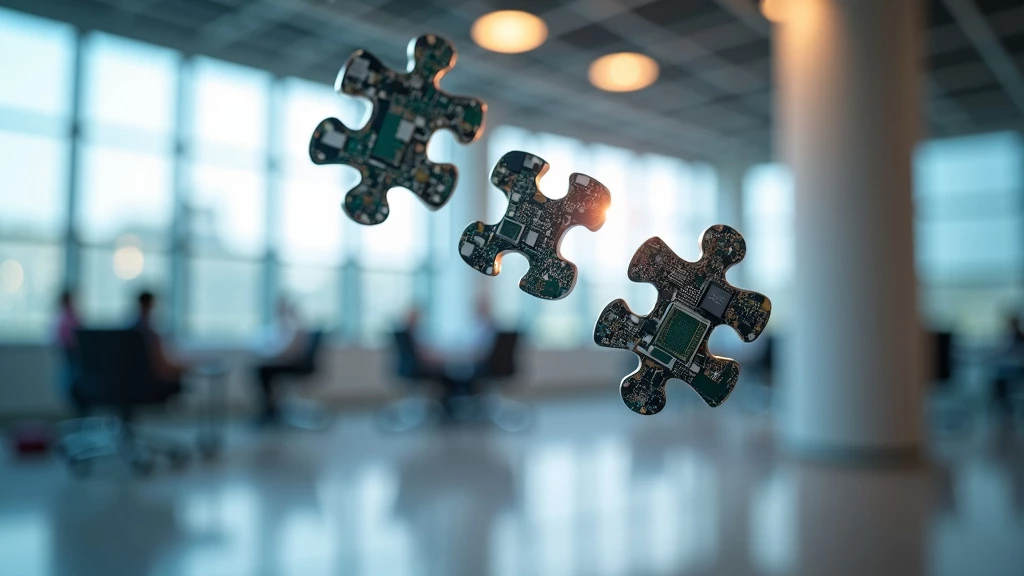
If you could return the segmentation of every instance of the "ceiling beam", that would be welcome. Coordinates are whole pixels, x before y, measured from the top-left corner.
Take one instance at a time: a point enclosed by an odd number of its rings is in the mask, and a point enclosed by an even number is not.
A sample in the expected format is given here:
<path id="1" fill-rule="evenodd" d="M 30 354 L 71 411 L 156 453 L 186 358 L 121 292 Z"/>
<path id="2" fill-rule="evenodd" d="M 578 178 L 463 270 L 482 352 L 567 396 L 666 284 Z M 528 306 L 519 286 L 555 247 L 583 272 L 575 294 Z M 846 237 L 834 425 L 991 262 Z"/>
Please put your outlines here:
<path id="1" fill-rule="evenodd" d="M 716 4 L 742 22 L 752 30 L 765 37 L 769 37 L 771 33 L 771 25 L 762 15 L 755 3 L 750 0 L 715 0 Z"/>
<path id="2" fill-rule="evenodd" d="M 972 0 L 942 0 L 947 8 L 979 54 L 1020 112 L 1024 114 L 1024 78 L 1010 55 L 990 26 L 987 20 Z"/>
<path id="3" fill-rule="evenodd" d="M 463 48 L 459 66 L 473 77 L 486 79 L 492 82 L 507 83 L 510 73 L 515 73 L 517 90 L 520 103 L 551 101 L 552 97 L 563 102 L 578 102 L 578 106 L 565 106 L 556 117 L 556 122 L 567 120 L 605 126 L 610 118 L 624 118 L 614 130 L 658 139 L 666 146 L 672 146 L 691 155 L 707 155 L 722 147 L 735 145 L 734 139 L 648 110 L 622 104 L 599 94 L 591 94 L 565 85 L 563 74 L 539 69 L 526 71 L 509 70 L 507 57 L 490 53 L 471 45 Z M 324 32 L 337 35 L 342 29 L 353 40 L 393 44 L 405 41 L 424 27 L 424 23 L 410 23 L 394 17 L 387 27 L 366 20 L 354 27 L 338 10 L 307 1 L 311 13 L 324 20 L 336 23 L 338 28 L 325 27 Z"/>

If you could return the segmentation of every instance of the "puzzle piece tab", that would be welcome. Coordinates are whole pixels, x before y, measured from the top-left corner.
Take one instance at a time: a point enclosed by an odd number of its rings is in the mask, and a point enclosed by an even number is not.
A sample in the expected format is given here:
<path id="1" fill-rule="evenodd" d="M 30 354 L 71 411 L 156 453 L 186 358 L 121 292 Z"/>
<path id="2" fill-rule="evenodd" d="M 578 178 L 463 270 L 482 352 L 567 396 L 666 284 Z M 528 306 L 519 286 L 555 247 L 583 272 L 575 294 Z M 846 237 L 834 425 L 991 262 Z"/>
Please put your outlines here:
<path id="1" fill-rule="evenodd" d="M 701 238 L 702 257 L 695 264 L 681 259 L 658 237 L 648 239 L 636 252 L 629 265 L 628 276 L 631 281 L 651 283 L 658 289 L 658 301 L 648 316 L 635 315 L 621 298 L 612 302 L 603 310 L 595 327 L 594 338 L 599 346 L 632 350 L 641 358 L 638 369 L 623 379 L 620 386 L 621 395 L 629 408 L 641 414 L 655 414 L 663 408 L 666 400 L 665 385 L 670 378 L 678 378 L 688 383 L 709 406 L 718 406 L 729 396 L 739 377 L 739 364 L 733 360 L 713 355 L 708 351 L 707 342 L 713 329 L 722 323 L 733 327 L 744 341 L 752 342 L 760 335 L 769 320 L 771 309 L 770 300 L 762 294 L 735 288 L 726 281 L 725 272 L 745 256 L 745 242 L 737 231 L 723 224 L 707 228 Z"/>
<path id="2" fill-rule="evenodd" d="M 310 157 L 315 164 L 345 164 L 357 168 L 361 174 L 361 182 L 346 194 L 343 210 L 355 221 L 367 225 L 379 224 L 387 218 L 389 210 L 386 194 L 391 187 L 404 187 L 416 194 L 432 210 L 437 210 L 447 202 L 457 181 L 457 170 L 452 164 L 435 164 L 426 157 L 428 139 L 439 129 L 450 129 L 461 143 L 471 143 L 482 131 L 487 106 L 479 99 L 453 96 L 441 90 L 438 84 L 443 75 L 454 66 L 456 59 L 455 47 L 442 37 L 427 35 L 414 39 L 408 46 L 409 71 L 404 73 L 389 69 L 370 53 L 358 49 L 348 60 L 337 78 L 336 90 L 349 95 L 365 97 L 373 103 L 373 110 L 367 125 L 355 132 L 335 118 L 324 119 L 316 128 L 310 142 Z"/>
<path id="3" fill-rule="evenodd" d="M 571 174 L 568 195 L 559 199 L 550 199 L 538 190 L 538 181 L 550 165 L 540 157 L 515 150 L 504 155 L 492 171 L 491 182 L 502 190 L 509 202 L 505 215 L 498 224 L 490 225 L 479 222 L 472 224 L 464 231 L 459 244 L 461 256 L 466 263 L 482 273 L 493 276 L 500 272 L 502 254 L 513 251 L 523 254 L 529 262 L 530 269 L 520 282 L 520 289 L 541 299 L 555 300 L 565 297 L 572 291 L 577 279 L 577 267 L 560 256 L 559 247 L 562 238 L 571 227 L 582 225 L 595 232 L 603 225 L 611 199 L 610 191 L 597 180 L 579 173 Z"/>

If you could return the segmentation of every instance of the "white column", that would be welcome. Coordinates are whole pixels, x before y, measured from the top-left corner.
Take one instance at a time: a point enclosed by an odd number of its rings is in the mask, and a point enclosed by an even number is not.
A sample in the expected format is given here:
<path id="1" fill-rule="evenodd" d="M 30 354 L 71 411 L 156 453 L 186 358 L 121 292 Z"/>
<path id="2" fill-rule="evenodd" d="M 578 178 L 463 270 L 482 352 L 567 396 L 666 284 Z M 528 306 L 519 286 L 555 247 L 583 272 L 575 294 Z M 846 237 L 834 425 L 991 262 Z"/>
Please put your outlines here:
<path id="1" fill-rule="evenodd" d="M 915 454 L 922 440 L 922 377 L 913 248 L 912 147 L 919 136 L 922 8 L 921 0 L 788 0 L 783 21 L 775 27 L 780 149 L 795 178 L 795 268 L 793 323 L 788 345 L 785 401 L 780 421 L 786 445 L 797 452 L 834 457 L 901 457 Z"/>

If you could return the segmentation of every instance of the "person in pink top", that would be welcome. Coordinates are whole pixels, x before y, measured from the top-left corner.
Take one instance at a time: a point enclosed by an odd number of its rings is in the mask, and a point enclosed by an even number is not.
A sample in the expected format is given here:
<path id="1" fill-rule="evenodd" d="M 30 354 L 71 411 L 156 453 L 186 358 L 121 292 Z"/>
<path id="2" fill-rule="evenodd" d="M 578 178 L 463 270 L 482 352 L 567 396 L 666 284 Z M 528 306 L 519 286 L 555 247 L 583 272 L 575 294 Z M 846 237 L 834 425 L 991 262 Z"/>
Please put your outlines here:
<path id="1" fill-rule="evenodd" d="M 66 289 L 60 294 L 58 315 L 53 334 L 53 343 L 63 356 L 64 364 L 61 375 L 61 384 L 62 390 L 72 403 L 79 414 L 85 413 L 87 408 L 78 393 L 77 386 L 80 368 L 77 359 L 77 350 L 76 331 L 82 326 L 76 308 L 73 294 L 70 290 Z"/>
<path id="2" fill-rule="evenodd" d="M 81 327 L 74 301 L 74 296 L 70 290 L 65 290 L 60 294 L 59 305 L 59 309 L 54 338 L 55 344 L 63 351 L 73 350 L 76 346 L 76 330 Z"/>

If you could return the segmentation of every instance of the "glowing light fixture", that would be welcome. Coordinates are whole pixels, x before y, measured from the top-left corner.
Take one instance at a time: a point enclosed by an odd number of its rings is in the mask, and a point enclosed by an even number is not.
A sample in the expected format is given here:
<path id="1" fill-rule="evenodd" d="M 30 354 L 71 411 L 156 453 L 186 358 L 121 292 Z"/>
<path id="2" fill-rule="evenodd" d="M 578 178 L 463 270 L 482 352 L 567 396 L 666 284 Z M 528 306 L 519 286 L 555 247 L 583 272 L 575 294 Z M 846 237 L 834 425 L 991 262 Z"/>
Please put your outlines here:
<path id="1" fill-rule="evenodd" d="M 526 12 L 514 10 L 502 10 L 489 13 L 482 16 L 475 21 L 471 29 L 471 36 L 475 43 L 488 50 L 503 53 L 520 53 L 535 49 L 544 43 L 548 34 L 548 27 L 541 18 Z"/>
<path id="2" fill-rule="evenodd" d="M 141 248 L 141 240 L 136 236 L 131 234 L 127 234 L 118 239 L 117 243 L 118 247 L 114 252 L 113 261 L 113 272 L 119 279 L 126 280 L 130 280 L 139 277 L 144 269 L 145 259 L 144 254 Z"/>
<path id="3" fill-rule="evenodd" d="M 20 290 L 24 281 L 24 270 L 22 266 L 18 261 L 11 259 L 7 259 L 0 263 L 0 291 L 13 294 Z"/>
<path id="4" fill-rule="evenodd" d="M 592 62 L 589 68 L 588 75 L 590 82 L 596 87 L 606 91 L 615 92 L 627 92 L 639 90 L 648 87 L 657 80 L 659 72 L 659 66 L 654 60 L 640 53 L 623 52 L 605 55 Z"/>
<path id="5" fill-rule="evenodd" d="M 764 17 L 772 23 L 779 24 L 783 22 L 787 16 L 789 8 L 789 0 L 761 0 L 761 10 Z"/>

